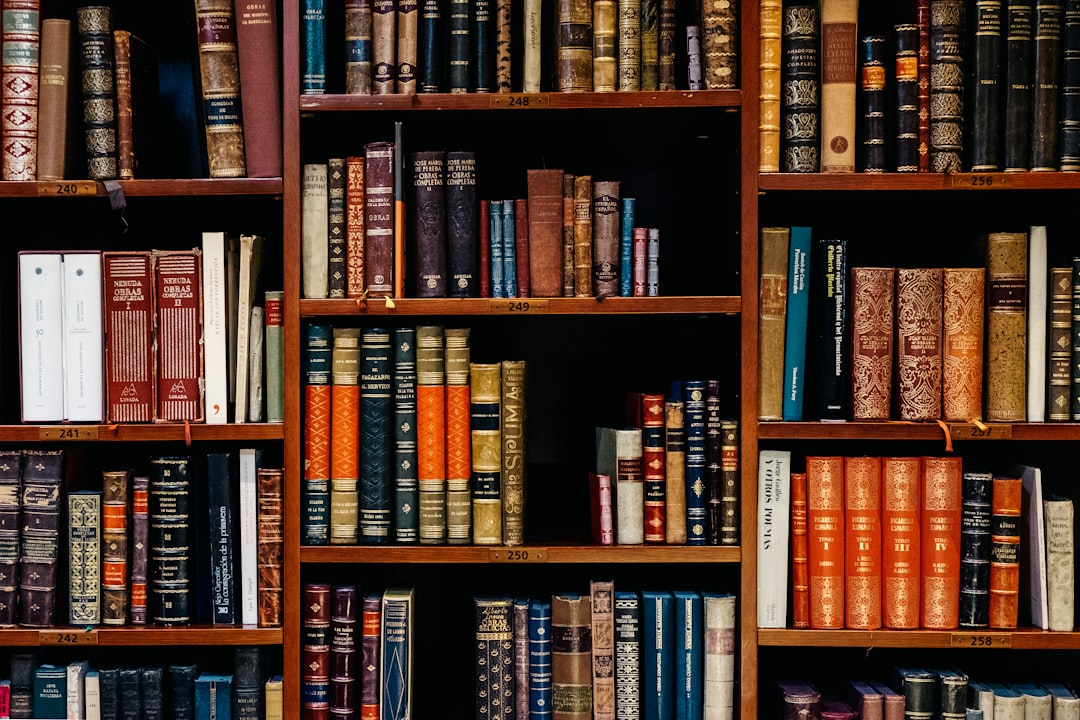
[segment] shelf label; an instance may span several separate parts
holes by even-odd
[[[539,548],[531,547],[529,548],[493,548],[489,551],[488,558],[489,562],[512,563],[516,564],[531,563],[547,563],[548,552],[546,548]]]
[[[953,633],[951,636],[951,646],[955,648],[964,648],[1007,649],[1012,647],[1012,635],[1008,633],[994,634],[983,634]]]
[[[951,438],[955,441],[966,440],[980,440],[989,439],[993,440],[1012,439],[1012,428],[1011,424],[957,423],[949,423],[949,430]]]
[[[46,441],[95,441],[99,439],[99,426],[92,425],[78,426],[41,426],[39,429],[39,440]]]
[[[98,194],[96,181],[84,180],[66,180],[62,181],[37,181],[37,196],[94,196]]]
[[[956,189],[973,189],[977,190],[988,189],[1006,189],[1010,187],[1008,175],[1004,173],[958,173],[949,175],[949,187]]]
[[[540,109],[548,107],[548,100],[546,94],[506,93],[493,93],[490,97],[489,108],[518,109]]]
[[[39,645],[48,646],[83,646],[98,645],[98,634],[96,630],[88,628],[83,631],[73,629],[61,631],[51,630],[39,632]]]
[[[493,300],[490,305],[489,311],[494,314],[512,314],[516,315],[527,314],[540,314],[547,313],[549,308],[548,300],[542,299],[531,298],[529,299],[507,299]]]

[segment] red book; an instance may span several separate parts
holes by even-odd
[[[107,422],[149,422],[154,419],[155,407],[154,359],[153,355],[154,293],[150,252],[104,252],[104,302],[106,346]]]
[[[807,480],[805,472],[792,472],[790,476],[791,484],[790,492],[791,504],[791,538],[792,616],[794,628],[809,628],[809,593],[807,515]]]
[[[666,480],[664,394],[643,393],[641,397],[642,416],[641,423],[642,430],[644,513],[644,543],[664,544],[666,540]]]
[[[637,297],[644,297],[647,293],[647,237],[648,229],[644,227],[634,227],[632,241],[632,265],[633,269],[632,296]]]
[[[846,627],[854,629],[876,629],[882,627],[881,588],[881,541],[880,508],[881,462],[880,457],[861,456],[844,458],[845,514],[845,585]]]
[[[919,40],[917,69],[918,73],[918,129],[919,137],[918,148],[919,172],[930,172],[929,156],[930,140],[930,12],[931,0],[916,0],[916,20]]]
[[[379,647],[382,634],[381,607],[381,594],[365,594],[362,599],[361,614],[361,656],[359,672],[360,682],[360,720],[380,720],[379,701],[380,680],[382,673],[380,665]]]
[[[302,692],[302,714],[304,718],[329,717],[331,605],[331,586],[327,583],[308,583],[304,584],[301,602],[302,630],[301,634],[302,672],[301,676]]]
[[[394,143],[386,141],[365,144],[365,241],[364,245],[365,285],[369,297],[392,297],[394,292],[395,203],[394,194],[395,165],[396,161]]]
[[[990,575],[989,622],[990,628],[1016,628],[1018,623],[1018,603],[1019,599],[1022,490],[1022,480],[1018,477],[994,476],[991,505],[991,542]]]
[[[942,396],[942,299],[943,285],[941,268],[901,268],[896,271],[896,332],[897,400],[900,420],[918,421],[933,420],[941,418]]]
[[[479,204],[479,231],[478,240],[480,252],[480,271],[479,296],[483,298],[491,297],[490,227],[490,199],[480,199]]]
[[[0,101],[0,125],[2,129],[2,181],[28,181],[37,179],[39,75],[38,61],[40,44],[40,26],[39,22],[40,0],[3,0],[2,5],[5,21],[3,25],[2,42],[8,49],[0,66],[3,91]]]
[[[204,409],[202,394],[203,373],[201,283],[201,251],[193,249],[188,251],[155,251],[154,258],[155,265],[157,362],[157,419],[169,421],[202,421]]]
[[[594,542],[603,545],[612,545],[614,541],[612,500],[610,475],[589,472],[590,509],[591,531]]]
[[[937,457],[927,456],[922,459],[923,470],[921,539],[922,543],[921,563],[922,571],[922,585],[920,625],[927,629],[953,629],[959,626],[960,562],[962,490],[962,465],[960,456]]]
[[[921,520],[921,460],[917,457],[883,457],[882,464],[881,510],[882,554],[882,619],[884,627],[892,629],[912,629],[919,628],[921,568],[920,524]]]
[[[845,577],[844,458],[840,456],[808,456],[806,460],[807,496],[809,595],[810,627],[814,629],[839,629],[844,627],[845,615]]]
[[[278,46],[277,0],[235,0],[236,37],[241,93],[241,107],[247,177],[282,177],[281,79]]]
[[[516,259],[516,276],[518,288],[518,297],[523,298],[531,297],[529,238],[529,227],[528,202],[527,198],[516,198],[514,203],[515,240]]]

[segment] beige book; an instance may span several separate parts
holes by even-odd
[[[821,0],[821,139],[821,173],[853,173],[855,169],[855,149],[857,66],[858,36],[857,32],[858,0]]]
[[[759,420],[778,421],[783,418],[784,355],[787,291],[788,251],[790,236],[790,227],[763,227],[761,233],[759,271],[758,380],[758,416]]]
[[[502,449],[500,429],[501,419],[501,384],[502,372],[501,363],[474,363],[470,363],[471,402],[472,410],[471,424],[473,477],[472,502],[473,543],[479,545],[501,544],[503,532],[500,486],[499,480],[502,468]]]
[[[616,707],[615,688],[614,582],[592,580],[590,587],[592,650],[593,720],[614,720]]]
[[[618,38],[618,91],[639,91],[641,87],[641,73],[640,69],[641,53],[641,35],[640,0],[618,0],[617,34]]]
[[[617,48],[617,0],[594,0],[592,7],[593,21],[593,91],[598,92],[615,92],[618,73]]]
[[[71,90],[70,66],[71,50],[71,20],[56,18],[46,18],[41,21],[41,43],[39,67],[39,112],[37,172],[39,180],[59,180],[65,178],[65,162],[68,146],[68,109]]]
[[[665,531],[667,544],[681,545],[687,543],[686,512],[685,461],[686,444],[685,431],[684,405],[681,400],[667,400],[665,405]]]
[[[1048,630],[1070,632],[1074,629],[1074,591],[1075,579],[1074,556],[1074,505],[1071,499],[1051,494],[1043,499],[1046,549]]]
[[[524,37],[523,48],[523,92],[528,93],[539,93],[541,88],[541,53],[542,31],[541,0],[525,0],[523,30]]]
[[[985,406],[986,420],[993,422],[1023,422],[1026,417],[1026,347],[1027,325],[1026,316],[1027,232],[999,232],[988,235],[986,263],[987,303],[986,313],[987,321],[985,356]]]
[[[575,297],[592,297],[593,291],[592,269],[593,265],[593,184],[592,177],[588,175],[575,176],[574,195],[574,278]]]

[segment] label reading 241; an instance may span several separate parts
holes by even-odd
[[[99,426],[95,425],[88,425],[84,426],[41,426],[39,430],[39,440],[48,441],[84,441],[97,440],[99,437]]]

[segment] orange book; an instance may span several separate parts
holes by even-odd
[[[359,483],[359,407],[360,403],[359,368],[359,328],[333,328],[334,342],[332,360],[332,398],[330,430],[330,544],[354,544],[358,541]]]
[[[419,501],[419,535],[421,544],[443,544],[447,542],[446,469],[446,397],[444,327],[436,325],[417,326],[417,442]]]
[[[959,625],[960,563],[962,488],[962,465],[960,456],[935,457],[925,455],[922,462],[922,514],[921,533],[922,545],[921,564],[922,570],[921,627],[929,629],[955,629]]]
[[[845,587],[846,627],[854,629],[876,629],[882,627],[881,586],[881,540],[880,507],[881,461],[878,456],[844,457],[845,571]]]
[[[641,422],[643,445],[644,485],[644,543],[664,544],[666,540],[666,471],[665,448],[665,398],[664,394],[641,393]]]
[[[920,493],[922,464],[919,457],[883,457],[882,462],[881,510],[882,558],[882,620],[884,627],[892,629],[914,629],[919,627],[920,617],[921,552],[920,537],[921,506]]]
[[[1022,493],[1022,480],[1018,477],[994,476],[991,505],[991,541],[989,623],[991,628],[1017,628],[1018,615]]]
[[[808,456],[806,460],[809,599],[810,627],[816,629],[839,629],[844,627],[845,614],[844,479],[844,458],[840,456]]]
[[[805,472],[792,472],[790,476],[791,486],[790,490],[791,508],[792,616],[794,628],[809,628],[809,588],[807,522],[807,481]]]
[[[365,234],[364,175],[364,156],[348,156],[346,161],[346,293],[348,298],[359,298],[363,296],[365,288],[364,275],[364,238]]]

